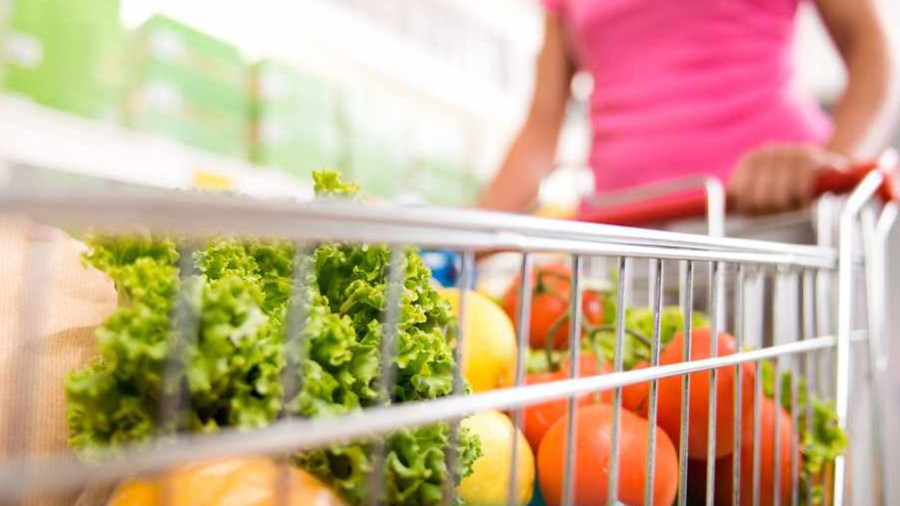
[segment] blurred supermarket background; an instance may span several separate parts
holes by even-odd
[[[307,196],[310,170],[325,167],[337,168],[358,180],[375,198],[456,206],[472,203],[480,186],[491,176],[525,110],[531,86],[533,59],[541,39],[541,8],[536,0],[306,0],[302,2],[231,0],[148,1],[144,0],[5,0],[0,130],[2,155],[27,165],[157,187],[198,187],[230,189],[263,196]],[[545,204],[572,206],[590,173],[583,169],[588,140],[585,101],[590,91],[589,77],[573,81],[573,97],[557,160],[559,168],[545,183],[540,196]],[[805,6],[795,50],[800,70],[799,86],[811,92],[826,106],[835,98],[844,80],[841,67],[810,6]],[[880,0],[889,26],[900,27],[900,2]],[[48,135],[58,140],[48,149]]]

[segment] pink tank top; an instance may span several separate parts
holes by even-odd
[[[589,110],[593,139],[590,160],[599,193],[648,182],[695,174],[715,175],[726,181],[742,153],[768,143],[784,142],[821,143],[831,134],[831,121],[812,100],[794,95],[791,90],[793,75],[790,51],[799,0],[542,0],[549,11],[560,16],[566,28],[570,51],[580,68],[592,74],[595,84]]]

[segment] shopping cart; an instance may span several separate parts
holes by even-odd
[[[851,384],[851,371],[868,358],[881,373],[884,324],[883,272],[885,240],[897,211],[896,161],[886,156],[855,179],[841,215],[838,247],[798,245],[470,211],[423,208],[410,212],[402,209],[341,202],[279,203],[209,195],[133,195],[111,192],[8,191],[0,197],[0,212],[70,231],[125,235],[150,233],[178,237],[182,258],[211,236],[272,239],[295,244],[294,296],[305,282],[304,260],[313,247],[324,243],[387,244],[392,251],[385,305],[381,360],[385,372],[396,351],[391,344],[401,297],[402,250],[408,246],[455,250],[461,255],[459,286],[471,286],[475,252],[505,250],[521,253],[516,387],[465,395],[461,369],[463,333],[454,341],[455,369],[452,395],[429,400],[379,405],[325,419],[283,416],[267,426],[251,430],[224,429],[208,434],[165,434],[158,440],[125,447],[85,464],[66,451],[38,452],[30,444],[41,423],[31,418],[35,407],[49,400],[40,397],[35,376],[47,358],[42,322],[42,302],[53,252],[45,248],[28,248],[20,274],[26,279],[17,335],[4,336],[13,373],[2,387],[3,459],[0,463],[0,502],[8,504],[79,491],[140,474],[157,474],[186,463],[231,457],[288,454],[442,422],[456,423],[465,416],[484,409],[507,410],[521,427],[523,407],[568,398],[568,412],[577,411],[576,397],[604,390],[614,391],[611,454],[606,472],[609,504],[618,504],[620,476],[635,471],[618,466],[623,387],[650,382],[649,420],[656,420],[659,380],[680,376],[682,396],[689,393],[691,373],[710,371],[708,462],[705,481],[705,502],[712,505],[718,482],[715,472],[716,373],[730,367],[736,370],[734,438],[738,447],[742,430],[740,364],[772,361],[776,371],[790,370],[804,378],[811,391],[834,401],[841,427],[851,430],[851,447],[867,434],[852,429],[851,400],[871,395],[872,421],[881,423],[878,373],[857,388]],[[572,366],[567,380],[523,387],[532,289],[530,272],[537,256],[549,253],[571,257],[571,307],[580,308],[586,263],[596,258],[610,259],[616,273],[616,346],[612,373],[582,378]],[[713,343],[708,358],[660,366],[660,320],[668,272],[678,272],[679,302],[684,313],[686,342],[690,343],[696,275],[707,270],[712,280],[707,293],[712,336],[730,329],[741,352],[719,356]],[[628,274],[643,261],[653,265],[649,291],[654,320],[650,367],[623,371],[622,345],[626,333],[625,314],[636,279]],[[821,478],[826,485],[825,503],[846,504],[848,488],[877,487],[876,502],[882,503],[885,480],[880,427],[873,432],[872,475],[849,474],[847,458],[839,457]],[[776,315],[795,314],[794,324],[771,343],[763,343],[763,284],[774,280],[783,288],[770,303]],[[792,448],[793,480],[781,484],[779,472],[761,467],[758,447],[753,457],[753,489],[758,489],[762,473],[773,472],[776,505],[787,488],[793,505],[801,498],[798,447]],[[570,416],[565,438],[567,447],[561,504],[577,504],[575,466],[578,460],[574,419]],[[698,480],[688,472],[688,403],[682,403],[678,475],[678,504],[687,504],[688,482]],[[365,501],[376,505],[384,492],[385,460],[376,460]],[[649,437],[644,497],[652,504],[656,438]],[[756,434],[760,429],[761,374],[755,375],[753,416]],[[173,318],[173,333],[184,337],[197,333],[189,318]],[[186,400],[175,395],[165,398],[160,416],[172,416]],[[741,498],[741,458],[733,458],[733,498]],[[288,304],[287,322],[303,326],[302,305]],[[571,316],[570,342],[579,341],[582,316],[578,310]],[[455,505],[455,487],[445,486],[442,502]],[[802,432],[799,409],[790,410],[795,434]],[[511,505],[518,481],[514,465],[508,485]],[[570,363],[579,365],[580,346],[569,347]],[[869,314],[861,320],[853,308],[863,299]],[[707,210],[693,202],[679,217]],[[388,392],[393,377],[387,373],[378,386]],[[776,464],[784,442],[775,431]],[[191,262],[181,262],[180,277],[192,271]],[[451,471],[458,456],[450,450],[446,455]],[[781,382],[775,381],[775,399],[781,398]],[[789,398],[797,399],[797,382],[793,382]],[[514,438],[512,454],[523,451]],[[459,310],[460,330],[467,315]]]

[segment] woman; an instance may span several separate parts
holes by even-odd
[[[756,213],[773,212],[806,205],[812,197],[815,171],[872,155],[886,126],[891,76],[889,47],[872,0],[814,0],[819,13],[844,62],[849,80],[830,118],[810,100],[793,94],[790,52],[799,0],[543,0],[546,10],[544,45],[538,58],[536,84],[529,113],[502,166],[480,201],[482,208],[520,212],[534,201],[541,178],[551,170],[574,71],[580,68],[590,73],[595,83],[590,105],[590,118],[593,135],[590,163],[595,175],[595,191],[602,193],[648,182],[693,174],[712,174],[728,182],[729,195],[739,212]]]

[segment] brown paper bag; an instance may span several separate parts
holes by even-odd
[[[15,218],[2,218],[0,222],[0,461],[23,450],[33,455],[48,455],[67,451],[67,438],[63,382],[67,373],[86,364],[93,354],[93,330],[116,308],[116,293],[113,283],[105,274],[84,264],[81,258],[85,246],[59,230]],[[24,427],[27,437],[9,438],[11,427]],[[53,502],[53,504],[71,504],[71,500]]]

